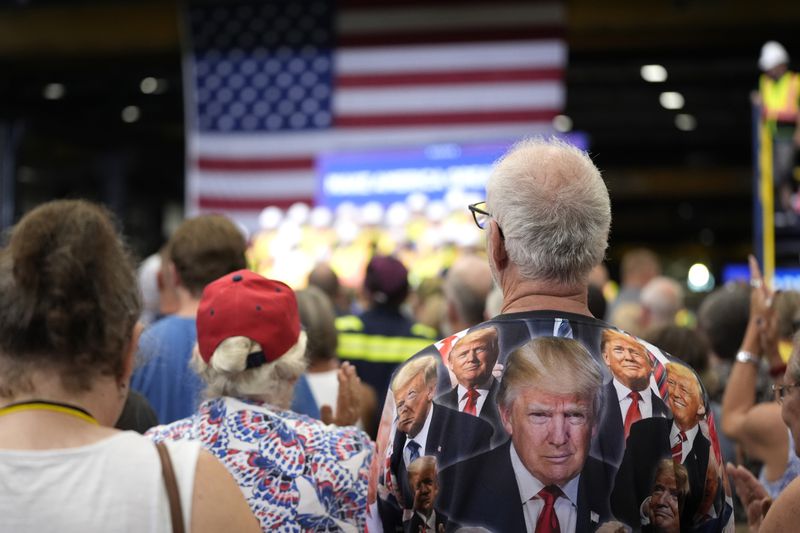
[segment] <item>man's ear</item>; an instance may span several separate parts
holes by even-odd
[[[504,270],[507,266],[509,260],[507,252],[505,248],[505,242],[500,229],[496,221],[492,219],[490,222],[492,228],[489,235],[489,252],[491,255],[493,263],[498,272]]]
[[[502,424],[504,428],[509,435],[512,435],[511,414],[511,407],[499,406],[500,408],[499,410]]]
[[[426,393],[427,399],[432,402],[435,394],[435,388],[436,388],[435,384],[431,385],[426,385],[427,391]]]
[[[128,383],[134,370],[136,354],[138,350],[139,340],[144,327],[138,320],[134,326],[130,340],[126,348],[123,357],[122,377],[123,383]]]
[[[594,438],[598,435],[599,431],[599,426],[600,426],[598,418],[599,418],[599,415],[594,415],[593,413],[592,418],[592,426],[591,437]]]
[[[163,273],[163,279],[161,279],[165,288],[172,287],[176,287],[180,285],[181,281],[180,276],[175,265],[173,261],[167,261],[164,267],[160,273]]]
[[[698,416],[698,420],[705,418],[706,412],[705,405],[701,398],[698,408],[697,414]]]

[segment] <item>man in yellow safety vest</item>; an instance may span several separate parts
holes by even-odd
[[[780,220],[795,219],[792,208],[793,172],[797,148],[800,144],[800,114],[797,109],[800,98],[800,74],[788,70],[789,57],[784,47],[776,41],[769,41],[762,46],[759,62],[759,67],[763,73],[760,77],[759,85],[758,102],[761,106],[761,117],[768,129],[773,141],[773,181],[775,193],[775,206],[776,214],[782,211],[785,215],[776,217],[776,224],[780,225]]]

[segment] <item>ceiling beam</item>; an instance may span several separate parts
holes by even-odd
[[[22,56],[73,56],[146,53],[178,50],[180,33],[177,2],[151,2],[143,1],[130,4],[55,6],[7,9],[0,10],[0,57],[18,58]]]

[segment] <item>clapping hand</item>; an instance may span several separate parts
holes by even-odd
[[[327,424],[334,424],[340,426],[347,426],[356,424],[360,417],[361,407],[361,398],[360,393],[361,385],[361,381],[356,372],[355,368],[349,362],[344,362],[340,367],[337,374],[339,385],[335,415],[330,405],[322,405],[320,408],[320,416],[322,421]]]
[[[767,512],[772,502],[772,500],[765,489],[753,475],[750,471],[740,465],[738,466],[728,463],[726,468],[729,478],[733,481],[737,495],[746,511],[748,526],[751,533],[758,533],[764,516]]]

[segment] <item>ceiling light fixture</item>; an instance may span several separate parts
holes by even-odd
[[[673,110],[679,109],[683,108],[685,102],[682,94],[678,92],[662,92],[659,97],[660,104],[666,109]]]
[[[49,83],[44,87],[43,92],[43,97],[48,100],[58,100],[64,97],[65,91],[65,86],[60,83]]]
[[[679,130],[684,131],[691,131],[697,128],[697,122],[695,117],[690,114],[682,113],[675,116],[675,125]]]
[[[565,115],[558,115],[553,118],[553,126],[555,130],[561,133],[566,133],[572,130],[573,126],[573,121],[569,116]]]
[[[133,123],[139,120],[141,113],[139,106],[129,105],[131,106],[127,106],[122,110],[121,115],[122,120],[127,123]]]
[[[648,65],[643,65],[640,70],[641,77],[647,82],[658,83],[666,81],[668,76],[667,71],[662,65],[656,64],[650,64]]]
[[[142,79],[140,83],[140,89],[142,93],[147,94],[153,94],[157,92],[159,88],[159,83],[157,79],[153,77],[147,77]]]

